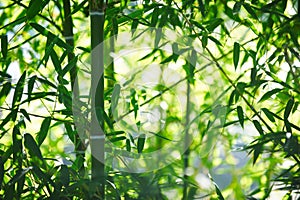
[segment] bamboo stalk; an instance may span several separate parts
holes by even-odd
[[[92,158],[92,172],[91,177],[92,181],[96,184],[96,192],[95,196],[100,196],[101,200],[105,198],[105,176],[104,161],[105,157],[104,150],[105,141],[104,134],[104,121],[102,115],[104,108],[104,63],[103,59],[104,55],[104,50],[103,45],[99,45],[104,41],[104,1],[102,0],[90,0],[90,4],[91,38],[92,55],[91,64],[91,87],[92,93],[91,104],[92,108],[91,115],[91,124],[90,143]],[[101,128],[99,130],[99,124]]]
[[[70,0],[63,0],[64,17],[64,21],[63,25],[64,35],[66,42],[67,43],[72,47],[74,47],[73,23],[70,6]],[[85,159],[85,151],[86,149],[84,144],[81,140],[78,134],[76,134],[75,142],[74,146],[75,144],[76,159],[83,161],[77,163],[82,163],[81,166],[77,166],[79,167],[79,173],[81,177],[83,177],[85,173],[85,169],[83,164]],[[74,81],[76,80],[77,72],[78,71],[77,66],[74,66],[70,71],[69,73],[70,75],[72,91],[73,95],[73,99],[79,99],[79,87],[78,82]],[[70,63],[75,57],[74,53],[73,51],[68,53],[68,62]],[[74,125],[74,129],[76,130],[76,128]]]
[[[188,178],[187,171],[189,164],[189,157],[190,151],[189,146],[190,142],[189,129],[190,128],[186,128],[185,132],[184,141],[184,149],[183,160],[184,164],[183,168],[184,176],[183,195],[183,200],[188,199]],[[190,92],[191,88],[190,87],[190,82],[188,78],[187,80],[187,86],[186,107],[185,126],[188,127],[188,126],[190,122]]]

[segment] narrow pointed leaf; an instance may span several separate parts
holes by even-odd
[[[12,87],[10,82],[8,82],[4,84],[1,89],[0,94],[0,105],[2,105],[5,100],[11,89],[11,87]]]
[[[29,115],[25,109],[20,109],[20,111],[26,119],[30,122],[31,122],[31,120],[29,116]]]
[[[258,102],[260,102],[264,101],[268,99],[273,95],[281,91],[283,89],[277,88],[274,89],[269,91],[262,96]]]
[[[26,75],[26,71],[24,71],[17,83],[14,94],[12,104],[13,108],[18,102],[20,102],[21,99],[23,94],[24,84]]]
[[[8,45],[8,40],[7,35],[2,35],[1,38],[1,51],[3,58],[6,58],[7,57]]]
[[[117,108],[120,95],[121,88],[119,84],[116,84],[114,87],[112,94],[111,101],[111,111],[114,117],[117,117],[116,108]]]
[[[235,69],[237,69],[238,64],[240,55],[240,47],[239,43],[235,42],[234,45],[233,57],[233,61]]]
[[[27,132],[24,136],[24,144],[29,153],[30,156],[35,157],[36,157],[42,160],[43,158],[40,150],[37,144],[32,136],[28,133]]]
[[[37,136],[37,142],[39,146],[42,144],[46,137],[48,133],[49,128],[51,123],[51,119],[52,118],[48,117],[44,119],[41,125],[40,130]]]
[[[290,98],[286,106],[284,113],[284,119],[288,119],[289,116],[293,107],[294,103],[294,98]]]
[[[262,146],[262,144],[257,144],[259,145],[254,146],[254,150],[253,155],[254,153],[253,158],[253,166],[255,164],[257,160],[263,149]]]
[[[238,106],[237,108],[237,112],[239,120],[240,123],[243,128],[244,128],[244,115],[243,110],[241,106]]]
[[[260,124],[257,120],[253,120],[253,123],[260,135],[264,135],[263,129],[262,128]]]
[[[48,0],[31,0],[29,4],[29,6],[26,13],[27,19],[30,20],[36,16],[47,4],[50,1]]]
[[[262,110],[267,117],[271,122],[275,122],[275,119],[272,112],[271,112],[267,109],[265,108],[260,109]]]
[[[146,136],[145,134],[141,134],[138,139],[137,143],[137,147],[138,153],[142,153],[142,150],[143,152],[145,142]]]
[[[126,139],[126,149],[129,153],[131,150],[131,144],[129,139]]]

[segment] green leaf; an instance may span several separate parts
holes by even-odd
[[[131,144],[129,139],[126,139],[126,149],[129,153],[131,150]]]
[[[54,43],[58,45],[58,46],[63,48],[67,50],[72,50],[72,47],[66,43],[61,39],[60,40],[59,35],[56,35],[52,33],[46,29],[42,26],[36,23],[30,23],[31,26],[40,33],[48,38],[51,42],[54,41],[56,42]]]
[[[47,4],[50,1],[48,0],[45,1],[41,0],[31,0],[29,4],[29,6],[26,13],[27,19],[30,20],[36,16]]]
[[[275,122],[275,119],[272,112],[265,108],[260,109],[262,110],[267,117],[271,122]]]
[[[237,68],[239,60],[240,52],[240,47],[239,43],[235,42],[234,44],[233,57],[233,61],[235,69]]]
[[[253,120],[253,123],[256,128],[258,131],[260,135],[264,135],[263,129],[262,128],[260,124],[257,120]]]
[[[209,173],[209,177],[213,183],[215,187],[217,195],[219,200],[225,200],[221,192],[221,191],[218,186],[214,181],[210,174]]]
[[[68,63],[63,69],[60,75],[63,77],[64,77],[66,73],[70,71],[75,67],[76,67],[76,65],[78,60],[78,56],[76,56],[69,62]]]
[[[126,137],[125,136],[121,136],[119,137],[115,137],[109,140],[112,142],[116,142],[119,141],[126,140]]]
[[[157,23],[159,14],[159,9],[157,6],[155,9],[154,7],[154,11],[153,9],[151,20],[150,27],[155,27]]]
[[[12,87],[10,82],[6,82],[2,87],[2,88],[0,92],[0,105],[2,105],[5,100],[11,89],[11,87]]]
[[[257,15],[256,14],[253,10],[252,8],[249,4],[245,3],[244,2],[243,6],[252,17],[252,18],[257,19],[258,19]]]
[[[264,94],[258,102],[260,102],[264,101],[268,99],[273,95],[281,91],[283,89],[277,88],[276,88],[272,90],[267,92],[267,93]]]
[[[222,46],[222,44],[219,40],[214,37],[210,36],[208,36],[208,40],[209,39],[215,43],[216,45],[221,46]]]
[[[118,113],[117,112],[116,108],[117,108],[120,95],[121,87],[119,84],[116,84],[114,87],[112,94],[111,101],[111,111],[114,117],[116,118]]]
[[[39,158],[41,161],[43,158],[41,152],[37,144],[32,136],[28,133],[27,132],[24,136],[24,144],[26,148],[29,152],[29,154],[30,156]]]
[[[1,50],[4,60],[7,56],[8,48],[8,40],[7,35],[2,35],[1,38]]]
[[[243,110],[241,106],[238,106],[237,108],[237,112],[239,120],[240,123],[243,128],[244,128],[244,115]]]
[[[214,31],[215,28],[222,24],[224,20],[220,18],[216,18],[216,19],[211,20],[208,22],[208,26],[205,28],[210,32]]]
[[[155,32],[156,33],[155,36],[154,47],[157,48],[158,48],[158,46],[162,36],[162,29],[160,28],[158,29],[156,29]]]
[[[239,12],[241,8],[242,2],[236,2],[234,5],[233,10],[234,15],[235,14]]]
[[[132,36],[136,30],[138,26],[139,22],[137,19],[134,19],[132,23],[131,28]]]
[[[67,186],[69,185],[70,181],[70,175],[68,167],[65,165],[61,165],[60,168],[59,175],[59,179],[62,183],[62,185],[66,187]]]
[[[255,164],[257,160],[263,149],[262,147],[264,146],[261,144],[256,145],[254,146],[253,159],[253,166]]]
[[[149,131],[149,133],[150,133],[158,137],[168,141],[174,141],[172,140],[157,133]]]
[[[27,174],[25,173],[28,173],[32,168],[33,167],[29,167],[18,171],[15,176],[11,178],[11,180],[7,183],[9,186],[13,185],[19,180]]]
[[[208,34],[206,33],[204,33],[201,40],[202,44],[202,47],[205,48],[206,48],[208,41]]]
[[[46,117],[43,121],[41,125],[40,130],[37,136],[37,142],[39,146],[42,144],[46,137],[48,133],[49,128],[51,123],[51,119],[50,117]]]
[[[284,115],[284,119],[287,120],[290,114],[294,104],[294,98],[292,98],[294,97],[290,98],[285,108]]]
[[[138,137],[137,146],[138,153],[142,153],[142,150],[143,152],[145,142],[146,136],[145,134],[142,134]]]
[[[118,22],[116,18],[114,17],[112,18],[113,32],[115,39],[117,39],[118,31]]]
[[[24,86],[26,74],[26,71],[24,71],[17,83],[14,94],[12,102],[12,107],[13,107],[17,104],[15,103],[19,103],[22,97],[23,93]]]
[[[30,122],[31,122],[31,120],[26,110],[24,109],[20,109],[20,111],[26,119]]]
[[[2,160],[2,156],[0,156],[0,186],[2,186],[3,181],[5,172],[4,169],[4,163],[5,163],[3,159]]]
[[[35,76],[33,76],[29,79],[28,83],[27,94],[28,92],[27,96],[28,94],[28,99],[32,98],[31,97],[32,92],[34,85],[35,82],[37,78],[37,76],[33,75]]]
[[[61,76],[62,68],[61,69],[61,64],[59,60],[58,56],[54,50],[52,50],[50,54],[52,62],[54,66],[56,71],[59,75],[60,76]]]
[[[205,7],[202,0],[198,0],[199,9],[203,17],[207,16],[205,14]]]

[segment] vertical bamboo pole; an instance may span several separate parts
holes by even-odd
[[[183,195],[183,200],[186,200],[188,196],[188,178],[187,171],[189,164],[189,155],[190,151],[189,146],[190,142],[189,131],[190,115],[190,82],[188,77],[187,82],[187,87],[186,106],[185,126],[186,127],[184,141],[184,149],[185,151],[183,157],[184,167],[183,165],[184,176]]]
[[[104,41],[104,1],[102,0],[90,0],[90,10],[91,32],[91,39],[92,55],[91,62],[91,89],[94,94],[92,94],[91,102],[92,106],[91,117],[91,124],[90,143],[92,158],[92,172],[91,176],[93,183],[96,183],[96,195],[103,199],[105,198],[105,180],[104,157],[104,144],[105,146],[104,123],[102,115],[104,108],[104,63],[103,58],[104,56],[103,45],[99,45]],[[99,130],[99,124],[101,128]]]
[[[70,0],[63,0],[64,19],[63,28],[63,34],[67,43],[72,47],[74,47],[74,39],[73,28],[73,24],[70,6]],[[79,168],[79,174],[84,177],[85,172],[83,162],[84,164],[85,156],[85,146],[83,142],[81,140],[78,134],[77,133],[75,140],[75,144],[76,159],[81,160],[83,161],[77,163],[82,163],[82,164]],[[78,82],[74,81],[76,80],[77,72],[77,66],[75,66],[70,70],[71,88],[72,86],[73,99],[78,99],[79,97],[79,87]],[[74,52],[69,52],[68,55],[68,61],[70,64],[75,57]],[[76,130],[76,126],[74,129]]]

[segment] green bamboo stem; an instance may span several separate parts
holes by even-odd
[[[93,184],[96,184],[96,192],[95,196],[100,196],[100,200],[105,198],[105,180],[104,147],[105,143],[104,132],[104,121],[102,115],[103,110],[104,112],[104,63],[103,59],[104,55],[104,50],[103,45],[99,45],[104,41],[104,0],[90,0],[90,10],[91,32],[91,45],[92,49],[91,70],[91,87],[92,93],[91,104],[92,108],[91,117],[91,123],[90,144],[91,152],[92,156],[91,177]]]
[[[64,20],[63,26],[64,34],[65,39],[67,44],[68,44],[72,47],[74,47],[74,39],[73,28],[73,24],[70,6],[70,0],[63,0]],[[84,164],[85,156],[85,149],[86,149],[84,144],[80,138],[78,134],[77,133],[75,140],[75,144],[76,159],[82,160],[82,162],[78,162],[78,163],[82,163],[81,166],[77,166],[79,167],[79,174],[84,177],[85,172],[83,162]],[[74,66],[70,71],[69,73],[70,75],[72,91],[73,95],[73,99],[78,99],[79,97],[79,87],[78,82],[74,81],[76,80],[77,72],[78,71],[77,66]],[[71,62],[75,57],[74,53],[73,51],[68,53],[68,62]],[[74,129],[76,130],[76,128],[74,125]]]
[[[189,164],[189,156],[190,152],[189,145],[190,143],[189,128],[186,128],[185,132],[184,141],[184,149],[183,160],[184,164],[183,168],[184,176],[183,195],[183,200],[187,199],[188,195],[188,178],[187,171]],[[189,79],[187,79],[187,86],[186,105],[186,110],[185,123],[185,127],[189,127],[188,126],[190,123],[190,93],[191,91]]]

